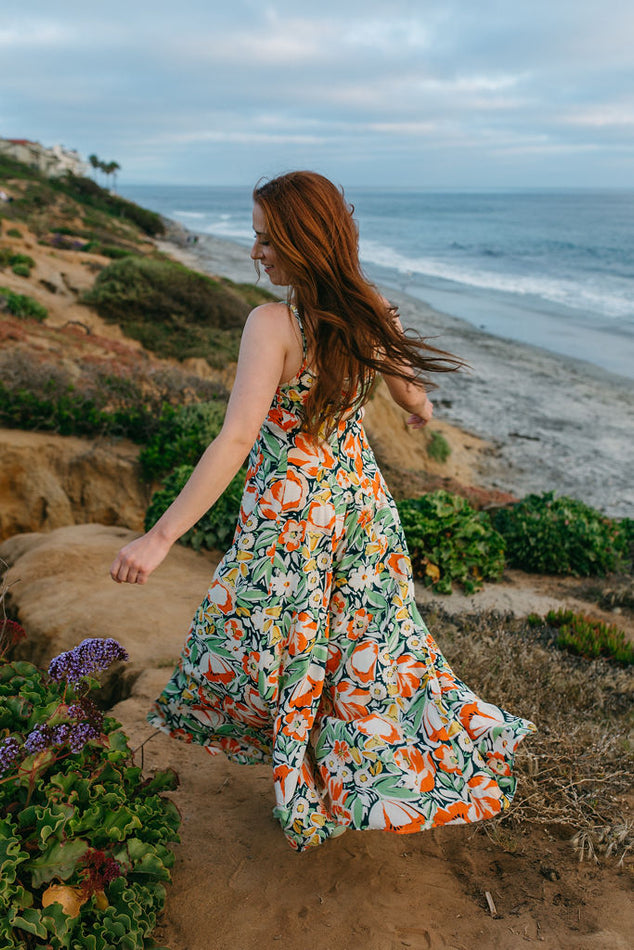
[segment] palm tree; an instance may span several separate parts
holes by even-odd
[[[95,182],[97,179],[96,171],[103,166],[102,165],[96,154],[91,154],[88,158],[89,163],[95,171]]]
[[[118,162],[114,161],[110,161],[106,167],[106,174],[108,175],[112,174],[113,178],[113,188],[112,190],[116,192],[116,179],[117,173],[121,167]]]

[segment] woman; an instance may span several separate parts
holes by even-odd
[[[261,184],[254,192],[252,257],[275,285],[289,287],[289,301],[256,307],[245,324],[235,382],[221,433],[206,450],[183,491],[153,529],[121,550],[110,571],[117,582],[144,583],[175,541],[217,500],[251,449],[247,479],[236,534],[193,621],[178,666],[147,719],[161,730],[244,763],[271,762],[275,784],[276,814],[291,845],[300,850],[350,828],[377,828],[405,833],[452,822],[468,822],[496,815],[510,804],[516,784],[510,772],[516,745],[534,726],[478,699],[450,670],[415,608],[410,562],[396,509],[362,430],[362,408],[377,372],[382,374],[396,403],[410,413],[408,423],[418,429],[432,418],[426,373],[458,369],[460,360],[405,336],[393,310],[360,273],[355,222],[342,194],[330,181],[312,172],[294,172]]]

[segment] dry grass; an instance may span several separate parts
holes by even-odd
[[[502,845],[516,833],[528,832],[533,825],[546,826],[571,839],[580,859],[617,858],[621,864],[634,848],[634,822],[626,795],[631,794],[634,759],[633,727],[634,671],[604,659],[589,661],[558,651],[551,636],[531,630],[524,620],[495,613],[479,613],[456,618],[435,607],[426,611],[428,623],[455,672],[483,697],[536,723],[539,732],[520,746],[516,759],[518,790],[511,810],[484,829]]]

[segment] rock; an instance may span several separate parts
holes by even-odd
[[[142,530],[144,514],[149,500],[149,489],[141,482],[138,461],[138,447],[127,441],[93,440],[40,432],[0,429],[0,453],[2,460],[0,471],[0,540],[18,533],[55,529],[65,525],[95,521]]]
[[[18,648],[18,656],[44,666],[59,652],[70,649],[87,637],[115,637],[130,653],[130,661],[124,668],[125,681],[115,689],[107,685],[115,697],[126,695],[130,684],[145,667],[162,668],[166,682],[183,643],[193,614],[208,588],[217,558],[210,553],[200,554],[176,544],[166,560],[145,585],[116,585],[109,576],[109,567],[119,548],[134,537],[135,533],[121,528],[96,524],[63,527],[46,534],[35,533],[16,536],[0,545],[0,555],[10,566],[5,579],[11,587],[8,600],[10,611],[26,629],[28,637]]]

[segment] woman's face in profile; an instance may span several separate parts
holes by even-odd
[[[280,286],[286,286],[289,280],[281,268],[276,251],[270,243],[264,213],[260,205],[256,202],[253,207],[253,228],[255,232],[255,239],[250,254],[254,261],[259,261],[273,285]]]

